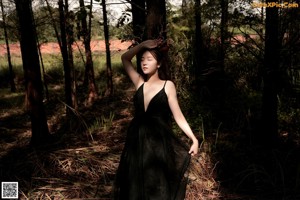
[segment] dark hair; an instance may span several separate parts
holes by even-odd
[[[168,56],[168,49],[164,46],[160,46],[160,47],[149,49],[143,49],[140,53],[139,51],[138,60],[138,68],[140,69],[140,61],[143,54],[147,51],[149,51],[151,54],[156,60],[160,66],[158,69],[158,75],[160,79],[165,80],[170,80],[170,74],[167,60]],[[139,70],[139,72],[143,77],[145,79],[147,78],[145,74],[142,71],[142,70]]]

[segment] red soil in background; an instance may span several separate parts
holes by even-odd
[[[113,51],[117,51],[126,50],[132,43],[129,41],[121,42],[121,40],[111,40],[110,43],[110,50]],[[41,52],[44,54],[53,54],[60,53],[59,46],[57,43],[53,43],[49,42],[51,43],[46,43],[41,45]],[[105,43],[102,39],[98,41],[92,41],[91,44],[91,48],[93,52],[101,52],[105,51]],[[21,44],[18,43],[14,44],[9,44],[10,49],[10,53],[13,54],[20,55],[20,45]],[[78,44],[74,43],[73,46],[74,51],[78,51],[78,46],[82,51],[84,51],[84,47],[81,41],[76,43]],[[6,46],[5,44],[1,44],[0,47],[0,56],[2,56],[6,54],[7,53]]]

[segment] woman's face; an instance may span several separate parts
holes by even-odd
[[[144,74],[147,75],[151,75],[157,72],[158,66],[157,60],[154,57],[149,51],[145,51],[147,52],[144,52],[141,58],[141,68]]]

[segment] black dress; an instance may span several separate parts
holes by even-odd
[[[139,87],[134,96],[135,115],[129,126],[124,147],[117,172],[114,188],[114,200],[183,200],[185,196],[186,186],[186,180],[184,174],[188,167],[190,160],[190,156],[186,147],[174,134],[171,127],[171,112],[168,103],[168,99],[165,90],[165,86],[153,97],[149,103],[147,110],[144,109],[144,84]]]

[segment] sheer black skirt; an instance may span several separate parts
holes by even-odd
[[[134,118],[131,123],[128,130],[124,149],[120,161],[116,176],[114,187],[114,199],[119,200],[183,200],[185,196],[187,179],[184,175],[188,167],[190,160],[190,156],[186,147],[174,134],[169,124],[165,122],[160,117],[144,117],[139,119]]]

